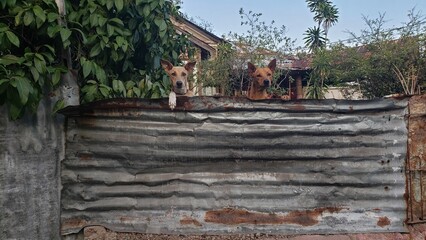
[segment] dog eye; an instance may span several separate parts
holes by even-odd
[[[176,73],[174,72],[170,75],[175,76],[176,76]]]
[[[271,76],[273,74],[269,73],[268,72],[267,76]]]
[[[182,73],[182,76],[186,76],[186,73]]]
[[[261,77],[260,73],[259,75],[258,73],[257,77]]]

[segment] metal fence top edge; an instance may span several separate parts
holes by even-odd
[[[318,112],[342,113],[371,112],[393,110],[407,108],[410,97],[392,98],[385,98],[369,100],[344,100],[330,99],[316,100],[310,99],[288,100],[275,99],[255,100],[251,100],[244,97],[177,97],[177,107],[172,111],[168,105],[168,98],[153,99],[127,98],[108,99],[75,106],[68,106],[58,112],[68,117],[79,116],[92,116],[103,115],[102,113],[115,112],[148,111],[180,112],[184,111],[191,112],[225,112],[229,111],[268,112],[309,112],[313,113]]]

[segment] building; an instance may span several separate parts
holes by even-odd
[[[171,22],[175,27],[177,33],[187,35],[190,41],[196,49],[196,54],[195,58],[198,63],[205,60],[212,60],[217,57],[218,45],[224,42],[223,39],[208,31],[197,25],[189,20],[179,16],[171,18]],[[191,84],[190,82],[190,86],[193,90],[194,94],[200,96],[205,95],[206,91],[209,92],[209,88],[203,89],[201,81],[197,81],[197,72],[199,73],[202,69],[196,67],[195,76],[195,83]],[[182,56],[183,60],[188,60],[186,56]]]

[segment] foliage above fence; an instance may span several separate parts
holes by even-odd
[[[178,61],[179,54],[188,50],[189,42],[186,37],[177,35],[169,19],[171,15],[177,14],[178,8],[169,0],[143,0],[129,1],[85,0],[79,1],[69,0],[65,1],[67,16],[58,15],[58,8],[54,0],[21,1],[9,0],[1,0],[0,5],[0,90],[0,105],[7,104],[12,119],[18,118],[27,110],[36,110],[41,99],[60,84],[61,75],[71,69],[77,70],[82,94],[82,103],[110,97],[158,97],[165,96],[169,83],[159,67],[161,58],[166,57],[174,62]]]

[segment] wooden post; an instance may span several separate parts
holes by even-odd
[[[202,57],[201,56],[201,50],[200,48],[198,52],[197,50],[197,62],[199,63],[197,71],[197,81],[196,79],[197,85],[197,95],[199,96],[203,96],[203,86],[201,76],[201,71],[203,71],[202,67],[201,66]]]
[[[303,97],[303,92],[302,79],[301,75],[298,75],[296,78],[296,89],[297,97],[295,98],[299,99],[302,99]]]

